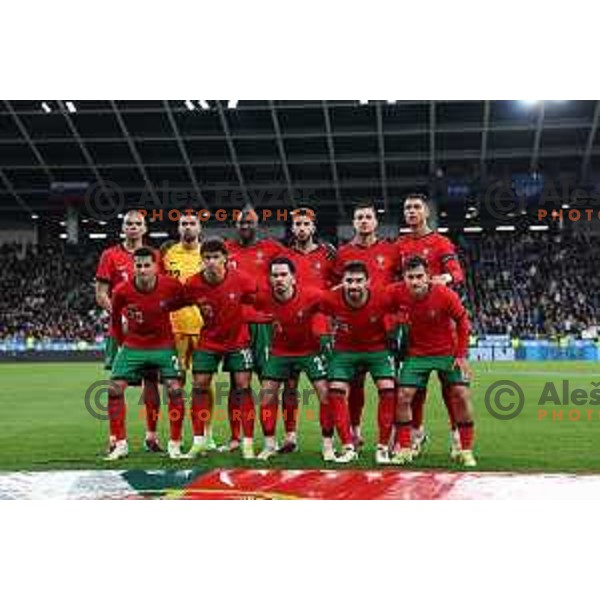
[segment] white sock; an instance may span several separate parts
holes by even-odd
[[[294,430],[293,432],[290,432],[286,433],[286,440],[287,442],[296,443],[297,438],[297,434]]]
[[[126,439],[122,439],[124,440],[120,440],[116,441],[116,447],[122,448],[123,447],[127,447],[128,444]]]
[[[253,445],[253,438],[250,438],[244,437],[243,440],[244,445],[251,446]]]
[[[325,450],[333,450],[333,439],[331,438],[323,438],[323,442],[322,442],[324,451]]]
[[[205,436],[201,435],[195,435],[193,438],[193,444],[203,444],[205,441]]]
[[[146,440],[150,441],[154,440],[154,442],[157,438],[157,434],[156,432],[146,431]]]
[[[271,449],[274,449],[275,447],[275,438],[273,437],[266,437],[264,438],[265,448]]]

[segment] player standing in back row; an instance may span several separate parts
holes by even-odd
[[[291,235],[291,241],[285,255],[291,260],[295,268],[295,278],[304,289],[310,287],[322,290],[328,289],[333,285],[336,250],[332,245],[317,241],[316,236],[317,226],[315,213],[311,208],[301,207],[293,211],[290,231]],[[283,454],[297,451],[298,382],[298,378],[293,378],[286,382],[283,393],[282,402],[283,409],[282,413],[286,435],[285,440],[278,452]],[[316,317],[321,323],[321,327],[326,328],[326,319],[323,314]]]
[[[378,223],[376,207],[371,203],[367,202],[355,206],[353,216],[354,238],[349,242],[339,247],[337,252],[334,277],[337,284],[341,281],[345,263],[352,261],[359,261],[365,264],[367,268],[371,287],[384,286],[392,282],[399,271],[399,263],[395,246],[387,240],[379,238],[377,234]],[[354,442],[358,446],[362,446],[361,422],[365,399],[364,385],[365,381],[365,372],[358,372],[350,387],[349,406]]]
[[[248,205],[241,211],[236,220],[237,239],[225,241],[228,258],[228,268],[232,271],[237,271],[245,275],[254,281],[260,289],[266,289],[268,285],[268,270],[270,261],[274,258],[285,253],[285,247],[274,239],[257,239],[258,216],[254,208]],[[253,356],[253,368],[260,379],[268,357],[271,334],[271,325],[262,323],[250,323],[251,345]],[[234,388],[233,380],[230,380],[230,390],[228,398],[228,410],[231,429],[231,439],[228,445],[221,447],[220,451],[236,451],[240,445],[240,421],[234,418],[234,414],[240,414],[241,407],[237,405],[236,396],[231,393]],[[251,314],[251,310],[245,307],[246,315]]]
[[[404,219],[412,231],[396,240],[396,247],[403,268],[407,259],[412,256],[420,256],[427,261],[428,269],[433,283],[446,285],[456,290],[464,281],[464,275],[458,259],[456,250],[452,242],[444,236],[434,231],[429,227],[428,222],[430,211],[426,197],[420,194],[411,194],[405,198],[404,207]],[[423,425],[423,412],[427,391],[424,387],[418,390],[412,401],[413,429],[413,448],[418,455],[427,438]],[[452,405],[449,391],[445,388],[442,381],[442,394],[448,412],[451,429],[451,453],[454,458],[460,450],[460,439],[452,409]]]

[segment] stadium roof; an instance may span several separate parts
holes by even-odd
[[[140,206],[140,198],[181,207],[188,197],[194,206],[237,207],[247,200],[259,206],[288,206],[294,202],[316,205],[321,215],[333,219],[347,215],[349,205],[358,199],[374,198],[383,210],[397,210],[397,202],[409,191],[416,190],[433,194],[449,222],[465,217],[465,207],[475,204],[494,179],[516,175],[568,179],[570,187],[592,184],[593,172],[600,172],[600,101],[239,101],[216,100],[200,101],[3,101],[0,105],[0,209],[6,211],[40,211],[64,208],[60,200],[80,194],[89,186],[116,186],[129,206]]]

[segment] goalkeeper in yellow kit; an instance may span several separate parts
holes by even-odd
[[[164,271],[169,275],[178,279],[181,283],[185,283],[191,276],[200,272],[203,266],[200,251],[200,239],[202,231],[202,226],[197,214],[191,211],[183,211],[179,223],[178,230],[180,238],[179,242],[170,241],[163,245],[161,249]],[[171,323],[181,370],[182,384],[185,384],[187,370],[191,370],[191,360],[192,354],[197,345],[203,323],[200,311],[197,306],[190,306],[171,313]],[[204,418],[204,424],[195,423],[192,411],[192,430],[194,434],[194,446],[202,429],[203,437],[202,449],[207,451],[216,449],[216,445],[213,439],[211,425],[214,401],[214,388],[210,395],[208,419]]]

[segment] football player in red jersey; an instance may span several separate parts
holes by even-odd
[[[393,281],[399,269],[396,250],[392,243],[377,236],[378,221],[376,207],[369,202],[356,205],[353,215],[354,239],[338,248],[335,265],[335,278],[338,283],[341,279],[344,265],[351,261],[362,261],[367,267],[371,286],[387,285]],[[365,378],[364,373],[358,375],[356,380],[352,382],[349,398],[349,407],[352,427],[356,446],[362,445],[361,422],[365,399],[364,390],[364,382]]]
[[[295,267],[295,279],[300,282],[303,288],[312,287],[319,289],[328,289],[333,283],[333,274],[335,263],[335,249],[332,245],[316,241],[316,215],[312,209],[305,207],[300,207],[292,211],[290,232],[291,236],[291,242],[287,249],[286,255],[290,258]],[[282,413],[286,435],[285,440],[278,453],[289,453],[297,450],[298,381],[294,378],[286,382],[282,399],[283,409]],[[322,315],[316,319],[325,320]]]
[[[426,388],[431,371],[436,370],[448,394],[460,437],[461,448],[456,457],[463,466],[476,467],[476,461],[473,454],[473,439],[474,435],[473,414],[468,388],[471,377],[471,371],[467,361],[469,329],[470,325],[467,313],[456,292],[442,284],[434,282],[433,277],[429,274],[426,260],[420,256],[413,256],[405,260],[404,282],[394,286],[390,293],[396,303],[404,308],[409,324],[407,352],[398,377],[398,396],[396,416],[396,438],[392,462],[396,464],[411,462],[414,455],[411,432],[411,403],[417,390]]]
[[[259,288],[268,288],[268,267],[271,260],[276,257],[285,253],[285,247],[274,239],[257,239],[258,221],[258,215],[252,206],[246,205],[237,217],[235,225],[238,239],[225,241],[228,257],[228,267],[246,275],[258,283]],[[269,324],[261,323],[250,323],[251,341],[251,346],[253,354],[253,369],[260,378],[268,356],[271,333],[271,328]],[[232,419],[230,414],[230,424],[232,428],[232,436],[229,444],[221,447],[219,451],[234,451],[239,448],[240,438],[239,421]],[[229,406],[233,406],[232,398],[229,399]],[[234,390],[232,381],[229,389]]]
[[[455,247],[449,239],[431,229],[428,224],[430,212],[426,197],[420,194],[411,194],[405,198],[404,207],[404,218],[411,231],[397,240],[396,247],[402,264],[411,256],[420,256],[426,259],[431,277],[433,282],[449,286],[455,289],[464,283],[464,275],[458,259]],[[413,439],[415,452],[419,454],[427,438],[423,425],[423,412],[427,389],[419,389],[414,397],[412,409],[413,419]],[[442,393],[448,412],[451,428],[451,453],[454,457],[460,449],[460,439],[456,426],[456,421],[452,412],[452,403],[448,392],[442,386]]]
[[[388,446],[391,435],[396,404],[395,379],[396,366],[388,337],[388,319],[399,307],[388,291],[389,286],[371,285],[367,266],[358,260],[345,264],[341,286],[324,293],[320,309],[334,319],[334,346],[328,364],[329,393],[328,398],[344,448],[344,453],[337,462],[349,462],[357,457],[350,429],[344,429],[349,416],[346,404],[351,382],[355,380],[356,374],[369,372],[378,390],[378,441],[375,459],[378,464],[389,464]]]
[[[243,433],[242,454],[245,459],[254,458],[253,439],[255,416],[252,391],[250,386],[253,366],[253,358],[250,346],[250,334],[243,305],[254,305],[258,289],[256,280],[242,272],[228,267],[226,243],[218,238],[205,240],[201,247],[201,252],[204,268],[201,272],[189,278],[185,284],[187,301],[200,307],[204,322],[197,347],[192,354],[193,387],[192,392],[192,412],[197,423],[207,419],[212,380],[222,362],[224,371],[229,371],[233,389],[229,393],[229,413],[232,426],[232,436],[239,435],[240,425]],[[194,443],[187,457],[192,458],[205,451],[204,441],[195,436]]]
[[[143,246],[143,238],[147,231],[145,217],[136,210],[130,210],[124,216],[122,230],[125,236],[124,242],[112,246],[104,250],[101,254],[96,273],[96,299],[98,306],[111,313],[111,293],[119,283],[132,279],[134,274],[134,263],[133,256],[135,251]],[[157,426],[160,408],[160,401],[158,387],[158,378],[156,372],[149,371],[143,375],[143,398],[146,409],[146,430],[145,447],[148,452],[163,452],[157,440]],[[114,336],[114,328],[110,324],[105,343],[105,369],[110,370],[117,351],[117,346]],[[111,436],[108,449],[113,449],[115,440]]]
[[[178,359],[172,333],[168,307],[171,302],[183,301],[183,286],[173,278],[158,274],[159,258],[153,249],[142,247],[133,252],[134,274],[133,278],[122,282],[115,287],[112,294],[111,326],[118,348],[112,367],[111,377],[113,384],[109,390],[108,409],[111,435],[115,440],[114,448],[108,453],[107,460],[116,460],[129,455],[125,424],[125,405],[124,392],[128,384],[139,383],[147,369],[158,370],[168,390],[169,405],[170,439],[168,445],[169,456],[174,459],[182,458],[181,449],[181,436],[185,410],[183,391],[180,384]],[[123,315],[126,319],[127,331],[123,327]]]
[[[334,418],[327,400],[328,387],[326,354],[331,345],[331,336],[327,330],[321,329],[318,319],[322,290],[318,288],[299,284],[295,265],[289,257],[278,257],[271,262],[270,289],[259,293],[256,307],[273,318],[273,336],[271,350],[261,381],[261,421],[266,444],[258,459],[267,460],[277,453],[275,435],[278,407],[278,395],[281,384],[292,378],[297,379],[303,371],[311,382],[319,400],[320,410],[319,415],[323,440],[322,452],[325,461],[336,461],[333,444]],[[298,410],[297,404],[292,410]],[[286,442],[288,433],[286,428]]]

